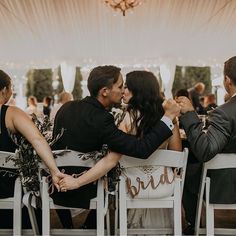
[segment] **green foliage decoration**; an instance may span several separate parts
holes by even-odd
[[[76,67],[76,71],[75,80],[74,88],[72,92],[73,96],[75,100],[80,100],[82,97],[82,90],[81,81],[83,80],[82,75],[80,69],[80,67]]]
[[[192,87],[198,82],[202,82],[206,85],[204,94],[212,93],[211,92],[212,87],[211,82],[211,78],[210,67],[189,67],[191,66],[185,67],[185,73],[184,77],[181,71],[182,71],[182,67],[180,66],[176,66],[175,76],[172,88],[172,93],[174,97],[176,93],[179,89],[188,89]]]
[[[10,160],[13,161],[15,166],[18,167],[16,175],[19,176],[23,187],[25,187],[28,192],[32,192],[35,196],[39,196],[39,163],[41,160],[31,144],[27,141],[25,137],[18,133],[15,134],[8,130],[10,136],[16,145],[17,145],[17,149],[15,155],[9,156],[8,161]],[[63,135],[65,129],[61,129],[61,132],[53,139],[51,133],[47,131],[50,130],[52,125],[48,117],[46,115],[42,121],[37,118],[35,114],[33,114],[32,119],[36,126],[44,137],[48,143],[50,147]]]
[[[26,77],[28,78],[26,86],[27,88],[26,95],[27,97],[31,96],[31,95],[36,97],[38,101],[38,102],[42,102],[44,97],[47,96],[52,96],[53,91],[52,84],[52,70],[50,69],[32,69],[27,72]]]
[[[26,77],[28,78],[26,86],[26,97],[33,96],[37,98],[38,102],[42,102],[44,97],[47,96],[52,96],[60,93],[63,92],[64,88],[61,73],[61,69],[59,65],[58,72],[58,82],[59,82],[58,86],[55,91],[54,89],[53,91],[52,82],[52,78],[53,74],[52,69],[32,69],[27,72]],[[82,79],[83,79],[80,71],[80,67],[76,67],[76,71],[74,88],[72,92],[73,95],[75,100],[80,100],[82,97],[82,88],[81,83]]]

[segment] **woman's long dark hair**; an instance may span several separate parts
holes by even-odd
[[[0,70],[0,91],[6,87],[8,90],[9,85],[11,84],[11,80],[10,78],[4,71]]]
[[[146,71],[134,71],[126,74],[126,85],[128,89],[132,92],[132,97],[129,102],[127,109],[130,113],[134,121],[134,124],[137,130],[137,136],[140,137],[144,134],[150,131],[151,128],[160,120],[164,113],[164,110],[162,106],[163,99],[160,92],[160,88],[157,79],[153,73]]]

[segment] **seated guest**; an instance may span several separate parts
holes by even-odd
[[[45,163],[49,169],[53,179],[54,183],[59,191],[58,181],[64,176],[58,169],[55,162],[50,148],[48,144],[34,124],[27,115],[23,111],[18,108],[14,106],[9,106],[5,105],[11,97],[12,93],[12,89],[11,80],[9,76],[4,72],[0,69],[0,118],[1,116],[0,125],[0,150],[8,152],[15,152],[16,146],[11,139],[8,132],[9,131],[13,133],[18,133],[24,136],[32,145],[38,154],[42,159]],[[14,185],[16,176],[12,177],[7,174],[7,175],[0,173],[0,198],[12,197],[14,193]],[[12,210],[1,210],[0,215],[1,213],[0,227],[5,228],[12,227]]]
[[[38,117],[40,118],[43,117],[43,112],[38,109],[38,105],[37,98],[34,96],[29,96],[28,101],[27,99],[28,106],[25,110],[26,113],[30,115],[34,114]]]
[[[179,97],[177,101],[181,108],[181,114],[180,120],[183,126],[190,144],[191,149],[195,155],[199,162],[206,162],[212,159],[217,153],[236,153],[236,110],[236,57],[232,57],[224,63],[224,85],[231,98],[228,102],[214,109],[209,115],[208,121],[209,123],[207,130],[203,130],[203,127],[189,99],[185,97]],[[236,172],[234,168],[225,170],[224,169],[216,170],[212,170],[208,173],[211,178],[210,195],[210,203],[227,204],[236,204],[236,190],[235,186],[236,178]]]
[[[63,104],[65,104],[65,103],[73,100],[73,95],[71,93],[65,92],[63,92],[59,94],[58,102],[56,105],[55,103],[52,109],[51,108],[50,119],[53,123],[56,115],[56,114]]]
[[[202,113],[204,110],[203,106],[200,102],[200,96],[204,93],[205,89],[205,85],[201,82],[199,82],[195,84],[194,87],[189,89],[189,92],[190,98],[192,102],[194,108],[198,114],[204,114]]]
[[[189,94],[188,90],[184,89],[181,89],[177,91],[175,97],[176,98],[181,97],[179,96],[184,96],[188,98],[189,98],[190,95]]]
[[[187,222],[187,226],[183,231],[184,234],[193,235],[194,233],[195,218],[196,214],[197,205],[199,188],[201,175],[202,168],[202,164],[197,160],[194,154],[191,150],[190,146],[189,141],[184,138],[182,140],[182,145],[184,149],[186,146],[189,150],[187,165],[186,172],[185,181],[182,200],[185,213],[185,219]],[[178,97],[183,96],[189,98],[189,94],[187,90],[183,89],[180,89],[176,94],[175,99],[178,100]],[[182,129],[182,125],[181,123],[179,125]]]
[[[127,74],[123,100],[124,104],[128,104],[127,111],[122,115],[123,119],[120,122],[119,128],[125,132],[134,135],[137,137],[141,137],[150,130],[152,129],[153,125],[160,120],[164,113],[164,110],[162,106],[163,101],[158,82],[153,73],[145,71],[134,71]],[[117,165],[121,155],[115,155],[111,152],[99,161],[96,165],[81,176],[77,178],[73,178],[72,176],[66,177],[60,181],[60,187],[63,189],[72,190],[94,181],[103,176],[111,169]],[[129,211],[128,216],[128,223],[131,228],[138,227],[163,227],[172,225],[171,218],[168,210],[164,209],[134,209]],[[173,135],[162,144],[159,148],[162,149],[167,149],[181,151],[182,149],[179,131],[177,122],[173,131]],[[154,178],[155,184],[158,183],[160,176],[166,172],[170,178],[173,178],[173,172],[171,168],[160,166],[156,172]],[[172,195],[173,185],[169,183],[166,183],[159,187],[161,196]],[[145,179],[145,169],[147,166],[140,171],[139,176],[141,180]],[[149,186],[146,192],[146,197],[152,191],[158,192],[158,189],[153,190],[150,185]],[[137,182],[130,183],[137,187]],[[140,190],[143,191],[142,195],[145,194],[145,190]],[[147,219],[147,215],[151,216]],[[145,184],[148,183],[144,180]],[[155,221],[159,218],[158,222]]]
[[[123,86],[123,79],[119,68],[112,66],[100,66],[93,69],[90,74],[88,80],[88,86],[91,96],[85,98],[80,101],[74,101],[64,104],[58,112],[55,119],[54,128],[54,135],[60,132],[62,126],[65,130],[64,134],[54,147],[60,149],[66,148],[83,152],[98,151],[102,149],[103,144],[107,144],[109,149],[113,151],[113,155],[121,156],[118,153],[145,159],[152,153],[166,140],[171,136],[173,127],[172,120],[178,115],[179,109],[175,101],[169,100],[165,102],[163,116],[158,120],[152,121],[153,127],[140,138],[124,133],[116,127],[113,116],[107,110],[116,104],[120,103],[124,93]],[[85,209],[89,207],[90,199],[96,197],[96,187],[93,183],[65,193],[56,193],[52,196],[56,204],[72,207],[81,207]],[[66,173],[74,173],[78,170],[66,168]],[[80,168],[77,173],[84,171],[84,168]],[[65,187],[64,191],[68,190]]]
[[[50,116],[51,108],[52,98],[50,96],[46,96],[45,98],[44,96],[43,103],[43,113],[44,115],[49,117]]]
[[[206,96],[205,109],[205,110],[208,115],[208,111],[209,112],[213,110],[217,107],[216,100],[216,98],[214,94],[210,94]]]

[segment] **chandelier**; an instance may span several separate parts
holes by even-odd
[[[141,4],[141,0],[105,0],[105,3],[109,6],[113,8],[115,10],[120,10],[122,12],[123,16],[125,16],[125,12],[128,10],[133,8]]]

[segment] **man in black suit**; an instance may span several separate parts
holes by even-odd
[[[58,112],[55,118],[54,131],[54,135],[60,132],[61,128],[66,129],[60,140],[55,145],[54,149],[62,149],[66,148],[82,152],[88,152],[101,150],[103,144],[107,144],[109,149],[116,152],[127,155],[145,159],[153,152],[167,139],[172,135],[172,131],[173,126],[172,121],[179,113],[180,109],[175,101],[170,99],[163,104],[165,111],[164,115],[149,134],[140,139],[128,134],[124,133],[116,127],[113,116],[109,113],[109,109],[115,104],[121,103],[122,96],[124,91],[123,86],[123,79],[119,68],[112,66],[100,66],[93,69],[90,74],[88,80],[88,86],[91,96],[87,97],[80,101],[75,101],[69,102],[63,105]],[[55,193],[53,197],[55,203],[71,207],[89,208],[89,200],[96,196],[96,185],[90,184],[78,189],[64,193]],[[75,173],[74,170],[65,173]],[[80,172],[84,170],[82,168]]]
[[[185,97],[179,97],[177,100],[181,108],[181,114],[180,121],[183,126],[190,144],[190,148],[200,163],[206,162],[213,158],[217,153],[236,153],[236,75],[236,57],[233,57],[224,63],[224,85],[231,98],[228,102],[218,107],[209,113],[208,126],[207,130],[203,130],[203,126],[196,113],[189,99]],[[221,170],[212,170],[208,173],[211,177],[210,202],[215,203],[229,204],[236,203],[236,190],[235,186],[236,178],[236,171],[233,169]]]

